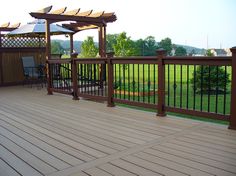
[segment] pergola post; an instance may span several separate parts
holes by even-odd
[[[101,57],[105,57],[106,55],[106,26],[104,23],[103,25],[99,26],[98,30],[99,34],[99,54]]]
[[[72,54],[74,51],[73,37],[74,34],[69,34],[70,38],[70,55],[72,58]]]
[[[230,118],[229,129],[233,129],[236,130],[236,97],[235,99],[236,95],[236,47],[232,47],[234,48],[231,48],[232,56],[232,72],[231,89],[231,99],[230,114]]]
[[[50,31],[50,27],[51,21],[47,20],[46,20],[45,24],[46,30],[45,29],[46,33],[45,31],[46,45],[46,64],[47,62],[46,66],[47,82],[47,87],[48,95],[52,95],[52,89],[51,91],[52,85],[52,79],[51,68],[48,62],[49,59],[50,61],[51,55],[51,46]]]
[[[99,53],[100,57],[106,57],[106,26],[104,23],[102,26],[101,24],[98,28],[99,38]],[[106,78],[106,66],[107,65],[103,64],[101,66],[100,76],[101,88],[103,87],[103,82]]]

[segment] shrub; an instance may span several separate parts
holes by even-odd
[[[215,93],[215,92],[219,93],[223,93],[226,88],[227,91],[227,86],[229,83],[230,82],[229,77],[229,73],[225,73],[225,71],[222,67],[214,66],[198,66],[195,72],[193,72],[193,76],[191,80],[190,81],[192,85],[195,92],[200,94],[202,89],[202,93]],[[195,85],[194,87],[194,83],[195,81]],[[210,72],[210,76],[209,74]],[[194,78],[195,76],[195,80]],[[210,86],[209,84],[210,82]]]

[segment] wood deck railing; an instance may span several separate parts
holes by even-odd
[[[79,97],[89,98],[99,101],[107,101],[108,106],[111,107],[118,103],[147,108],[156,109],[158,116],[165,116],[167,111],[196,116],[229,121],[229,129],[236,129],[236,97],[236,80],[236,48],[232,48],[232,57],[167,57],[164,50],[159,50],[156,57],[114,57],[112,53],[108,53],[106,58],[93,58],[79,59],[74,57],[69,60],[49,60],[49,85],[48,89],[49,93],[54,91],[73,95],[73,99],[79,99]],[[227,81],[228,76],[230,81]]]

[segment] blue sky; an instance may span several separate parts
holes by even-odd
[[[236,0],[145,0],[78,0],[19,0],[8,0],[1,4],[0,13],[0,24],[10,21],[11,23],[20,22],[25,23],[33,20],[28,13],[32,11],[36,11],[42,8],[50,5],[54,5],[54,9],[60,8],[66,6],[71,10],[75,8],[81,8],[82,11],[93,9],[95,11],[100,11],[104,10],[108,12],[114,11],[116,13],[118,20],[114,23],[108,24],[107,33],[119,33],[125,31],[134,40],[152,35],[158,41],[166,37],[170,37],[173,43],[190,45],[202,48],[207,48],[207,37],[208,39],[208,48],[228,48],[236,45]],[[86,36],[91,35],[97,40],[97,30],[90,30],[92,31],[78,33],[75,38],[77,40],[83,40]]]

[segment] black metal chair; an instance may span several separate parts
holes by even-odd
[[[34,84],[41,84],[42,88],[46,80],[45,77],[44,65],[38,65],[36,66],[33,56],[25,56],[21,58],[22,60],[23,69],[24,73],[25,81],[24,79],[24,84],[30,84],[32,88],[33,83]]]

